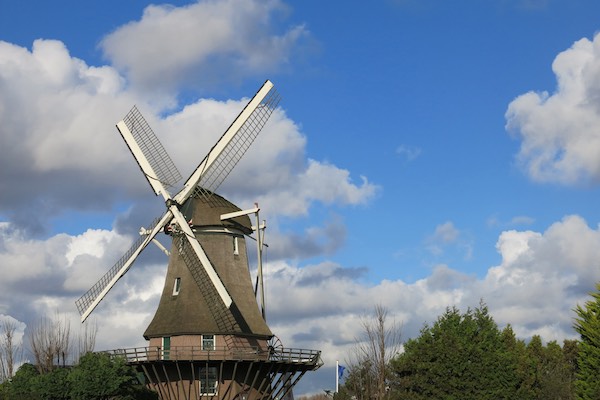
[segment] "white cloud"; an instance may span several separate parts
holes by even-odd
[[[125,73],[134,86],[143,91],[170,91],[184,84],[207,88],[224,76],[234,80],[275,70],[287,65],[299,41],[309,34],[303,26],[291,26],[281,33],[274,33],[274,19],[279,19],[286,11],[285,6],[277,0],[259,1],[228,0],[224,1],[207,0],[181,7],[166,5],[151,5],[146,8],[141,19],[124,25],[105,37],[101,44],[104,54],[118,68]],[[152,42],[151,46],[143,45]]]
[[[510,103],[506,113],[507,129],[522,141],[518,156],[518,160],[532,179],[539,181],[559,182],[565,184],[600,180],[600,35],[596,35],[592,41],[584,38],[574,43],[572,47],[557,56],[552,66],[559,85],[554,93],[542,92],[529,92],[520,96]]]
[[[573,307],[584,302],[594,283],[600,279],[600,228],[590,228],[580,216],[567,216],[543,232],[510,230],[504,232],[498,237],[497,249],[503,259],[499,265],[490,267],[485,277],[481,279],[461,273],[447,265],[436,265],[430,276],[412,283],[392,279],[369,283],[367,269],[354,269],[330,262],[300,267],[281,260],[266,262],[267,316],[271,328],[287,346],[325,350],[324,357],[329,368],[337,358],[343,360],[355,337],[360,336],[359,318],[370,312],[375,304],[382,304],[389,308],[391,319],[402,325],[403,338],[415,337],[424,323],[433,321],[451,304],[464,309],[476,306],[481,298],[487,303],[494,318],[501,327],[510,323],[519,337],[526,338],[539,333],[547,340],[575,337],[572,327]],[[38,315],[51,315],[56,309],[65,313],[75,328],[79,324],[73,302],[83,292],[74,286],[72,290],[64,290],[76,270],[86,271],[89,286],[97,279],[92,274],[101,275],[126,244],[128,238],[109,231],[90,231],[78,236],[59,235],[43,240],[32,240],[9,230],[5,232],[1,244],[3,265],[10,279],[0,280],[0,304],[4,305],[4,313],[28,324],[35,321]],[[162,288],[166,261],[163,254],[157,262],[136,264],[111,292],[94,314],[100,325],[97,347],[102,349],[145,345],[141,335],[153,315]],[[322,386],[326,380],[325,368],[309,381]],[[19,257],[23,254],[37,254],[27,264]],[[67,254],[75,260],[70,267]],[[87,258],[85,263],[76,261],[82,257]]]
[[[505,229],[511,227],[531,225],[535,222],[535,219],[529,216],[521,215],[512,217],[509,221],[503,221],[499,219],[497,215],[493,215],[488,218],[486,222],[488,226],[493,227],[500,227]]]
[[[70,57],[62,42],[37,40],[31,51],[4,42],[0,44],[0,82],[5,90],[0,98],[0,117],[3,121],[3,133],[0,137],[0,147],[11,150],[0,161],[0,187],[6,195],[0,199],[0,211],[9,215],[13,223],[40,231],[48,219],[69,211],[111,210],[116,202],[151,201],[150,191],[114,126],[134,103],[138,105],[184,175],[191,172],[248,100],[219,101],[202,99],[163,119],[156,115],[160,112],[122,88],[120,76],[110,67],[98,68],[87,66],[83,61]],[[275,112],[265,130],[223,187],[223,192],[243,206],[258,200],[274,215],[304,216],[312,203],[363,204],[373,197],[377,187],[362,176],[359,184],[353,183],[349,171],[315,160],[305,159],[306,138],[295,123],[280,109]]]
[[[473,249],[472,241],[465,234],[455,227],[453,222],[448,221],[435,227],[434,233],[426,239],[427,248],[431,254],[438,256],[443,254],[450,248],[455,248],[461,253],[463,258],[467,260],[472,257]]]
[[[410,162],[414,160],[420,156],[422,150],[418,147],[403,144],[403,145],[398,146],[397,150],[396,148],[396,153],[403,158],[406,162]]]
[[[491,314],[501,328],[510,322],[518,337],[526,339],[537,333],[545,340],[561,340],[576,337],[572,328],[573,306],[584,303],[588,292],[594,289],[594,283],[600,279],[600,230],[590,228],[580,216],[567,216],[543,232],[523,231],[506,231],[499,236],[497,248],[502,258],[501,264],[490,268],[483,280],[468,276],[445,265],[436,266],[429,277],[412,283],[386,280],[372,284],[365,283],[359,275],[344,274],[345,268],[328,262],[302,269],[282,263],[268,266],[268,299],[274,299],[267,305],[273,330],[286,343],[327,350],[325,355],[326,366],[331,367],[337,358],[342,360],[353,340],[359,333],[357,317],[371,310],[375,304],[381,303],[390,309],[392,318],[403,325],[402,334],[404,339],[417,336],[424,322],[433,322],[449,305],[455,305],[464,310],[468,307],[477,307],[481,298],[488,304]]]
[[[598,268],[600,252],[600,231],[589,227],[580,216],[566,216],[563,220],[552,225],[543,233],[528,231],[521,232],[507,231],[500,236],[497,247],[502,256],[502,264],[489,269],[487,276],[481,283],[481,293],[490,293],[485,297],[490,307],[501,321],[510,322],[518,335],[527,336],[534,332],[545,330],[554,333],[552,337],[544,337],[548,340],[565,338],[572,335],[572,308],[586,297],[587,292],[594,289],[593,284],[600,279],[600,272]]]
[[[24,343],[24,337],[26,326],[26,324],[14,318],[9,315],[5,315],[0,312],[0,344],[4,338],[3,336],[5,332],[4,329],[4,325],[5,323],[14,328],[12,343],[15,350],[21,348],[22,350]]]
[[[457,240],[460,234],[459,230],[457,229],[451,221],[448,221],[443,224],[437,226],[434,233],[432,240],[437,241],[444,243],[451,243]]]
[[[109,231],[101,230],[88,229],[85,233],[74,237],[68,247],[66,257],[69,264],[72,264],[76,257],[82,255],[90,255],[98,258],[102,256],[108,243],[113,235]]]
[[[130,161],[122,146],[112,131],[114,123],[134,101],[132,97],[123,91],[119,75],[109,67],[90,67],[80,60],[71,57],[61,41],[36,40],[31,50],[0,41],[0,118],[2,125],[0,148],[7,150],[0,159],[0,189],[4,194],[0,200],[0,212],[11,217],[14,223],[40,230],[45,220],[59,214],[65,209],[86,210],[100,210],[110,208],[110,204],[120,193],[133,192],[140,187],[127,178],[139,173],[129,166]],[[119,182],[113,182],[114,175],[120,177]]]

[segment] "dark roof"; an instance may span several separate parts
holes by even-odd
[[[192,197],[182,205],[181,210],[188,220],[191,220],[194,226],[222,226],[238,228],[246,234],[252,233],[252,223],[247,215],[224,221],[220,219],[221,215],[237,211],[241,211],[241,209],[221,196],[215,193],[196,191]]]

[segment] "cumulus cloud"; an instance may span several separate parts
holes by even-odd
[[[595,282],[600,279],[600,228],[590,228],[581,217],[573,215],[553,224],[543,232],[509,230],[499,234],[497,249],[502,258],[501,264],[489,268],[486,275],[481,279],[468,275],[442,264],[435,267],[430,276],[412,283],[387,280],[370,284],[361,279],[367,271],[346,271],[340,266],[329,262],[302,268],[283,263],[269,264],[267,268],[268,284],[268,299],[273,299],[268,306],[271,327],[285,342],[304,347],[327,350],[324,355],[327,366],[335,365],[335,359],[342,359],[360,332],[359,318],[372,311],[373,305],[382,304],[391,310],[390,318],[402,324],[402,335],[404,339],[417,336],[424,323],[433,321],[451,304],[463,310],[477,306],[482,298],[486,302],[495,321],[502,327],[510,323],[518,337],[526,339],[538,333],[545,340],[561,340],[576,337],[572,328],[573,306],[584,303]]]
[[[337,264],[326,263],[300,268],[284,263],[269,264],[266,269],[270,298],[276,299],[269,308],[277,331],[284,338],[291,340],[296,328],[301,327],[300,332],[311,332],[319,327],[333,327],[340,319],[350,321],[362,313],[371,311],[373,306],[380,303],[392,310],[394,318],[403,322],[403,337],[415,337],[425,321],[433,321],[451,304],[464,309],[477,306],[481,298],[489,305],[491,313],[500,326],[510,323],[519,337],[526,338],[539,333],[547,340],[570,338],[575,334],[571,328],[574,305],[585,301],[588,292],[594,290],[594,284],[600,277],[600,229],[589,227],[581,217],[572,214],[553,224],[543,232],[510,230],[504,232],[498,237],[497,249],[502,258],[501,264],[489,268],[486,276],[480,279],[459,272],[446,265],[437,265],[429,276],[413,283],[385,280],[375,284],[364,283],[361,279],[363,272],[344,268]],[[346,343],[359,327],[348,330],[335,328],[327,331],[327,341]],[[318,347],[323,338],[314,337],[307,346]],[[287,291],[288,287],[294,287],[294,294]]]
[[[311,205],[317,202],[322,204],[365,205],[376,196],[380,188],[362,175],[356,184],[349,171],[326,162],[305,158],[306,138],[296,123],[288,118],[284,110],[277,108],[251,148],[219,189],[228,198],[243,207],[257,202],[274,217],[281,216],[294,217],[306,215]],[[192,171],[242,109],[249,99],[222,101],[203,99],[162,120],[152,120],[151,124],[164,142],[171,143],[170,153],[184,176]],[[188,144],[195,143],[195,147]]]
[[[71,57],[62,42],[37,40],[31,51],[8,43],[0,43],[0,84],[4,89],[0,98],[0,116],[3,121],[3,133],[0,137],[0,147],[12,150],[0,159],[0,188],[5,194],[0,200],[0,211],[10,217],[13,223],[30,231],[42,232],[49,219],[69,210],[90,211],[110,211],[117,202],[152,201],[147,185],[113,125],[136,102],[184,175],[190,173],[249,99],[222,101],[203,99],[165,117],[160,117],[158,110],[126,91],[120,83],[122,79],[111,67],[96,68],[88,66],[82,61]],[[281,109],[276,111],[264,132],[238,169],[223,187],[225,193],[243,204],[251,204],[257,200],[280,215],[295,216],[305,214],[312,203],[365,204],[374,194],[377,187],[363,177],[359,184],[353,184],[349,171],[329,164],[306,158],[304,152],[306,140],[298,126]]]
[[[596,35],[592,40],[584,38],[574,43],[572,47],[559,54],[554,60],[552,68],[557,80],[557,88],[553,93],[532,91],[519,96],[509,104],[506,114],[507,129],[522,141],[517,159],[531,178],[537,181],[570,184],[600,180],[600,35]]]
[[[42,231],[46,220],[60,214],[64,209],[83,210],[107,210],[120,192],[135,192],[136,185],[128,179],[136,171],[124,167],[128,161],[127,154],[115,150],[123,148],[112,131],[112,123],[133,101],[132,97],[121,91],[122,85],[120,76],[110,67],[91,67],[70,55],[62,42],[37,39],[30,50],[0,41],[0,119],[2,123],[0,146],[4,150],[0,162],[0,189],[4,193],[0,201],[0,211],[18,225],[30,227],[30,231]],[[115,175],[121,176],[120,182],[111,182]]]
[[[276,225],[273,233],[269,227],[268,235],[270,248],[269,253],[270,259],[306,259],[312,257],[324,255],[333,255],[344,244],[347,234],[346,227],[343,222],[339,217],[335,217],[321,226],[313,226],[300,233],[292,232],[282,232]]]
[[[208,1],[181,8],[150,7],[142,19],[115,31],[101,45],[117,66],[93,66],[70,55],[64,43],[54,40],[36,40],[30,49],[0,41],[0,118],[2,125],[0,148],[5,150],[0,158],[0,214],[7,220],[0,222],[0,262],[4,276],[0,283],[0,314],[18,321],[21,328],[31,327],[44,315],[52,315],[58,310],[75,328],[79,319],[73,302],[99,279],[130,246],[139,228],[165,209],[162,203],[153,196],[114,126],[136,103],[185,177],[192,171],[249,99],[221,100],[201,98],[174,112],[169,109],[171,103],[140,96],[139,85],[161,73],[169,90],[186,81],[191,70],[207,72],[214,60],[236,61],[252,73],[269,71],[285,64],[289,51],[305,32],[303,27],[292,27],[279,35],[270,33],[271,15],[282,7],[279,2],[212,2]],[[275,111],[264,131],[222,188],[224,194],[243,207],[259,200],[269,220],[269,232],[274,234],[272,243],[286,250],[296,248],[290,256],[299,258],[333,253],[344,241],[347,230],[339,217],[307,227],[303,236],[279,230],[277,219],[305,216],[313,205],[354,206],[367,204],[379,189],[365,177],[353,178],[349,170],[306,157],[306,137],[298,125],[280,108]],[[145,345],[141,335],[156,307],[164,280],[166,262],[165,255],[150,245],[93,314],[99,320],[98,349]],[[172,22],[175,16],[179,22],[206,19],[218,24],[227,34],[223,40],[231,44],[229,48],[188,49],[193,58],[176,62],[186,71],[174,69],[169,75],[170,61],[156,66],[156,70],[145,70],[138,59],[120,53],[115,39],[134,40],[140,32],[158,34],[154,29],[175,29]],[[49,221],[94,212],[113,216],[112,227],[90,227],[81,232],[63,233],[53,231]],[[347,270],[338,266],[338,274],[351,278],[363,274],[363,270]],[[312,278],[308,276],[299,283],[310,287]],[[244,43],[250,37],[262,43]]]
[[[324,388],[336,359],[342,359],[360,333],[360,318],[370,313],[377,303],[390,308],[390,318],[402,325],[403,339],[415,337],[424,323],[433,321],[451,304],[463,309],[476,306],[482,298],[488,305],[492,315],[500,326],[510,323],[518,336],[524,338],[540,333],[546,341],[575,337],[572,329],[573,307],[584,302],[600,275],[600,227],[591,228],[581,216],[571,215],[553,224],[543,232],[508,230],[498,235],[497,248],[502,262],[490,267],[483,278],[467,275],[445,264],[436,265],[428,277],[414,282],[398,280],[369,281],[367,268],[351,268],[329,261],[303,266],[296,265],[284,260],[268,260],[264,268],[266,282],[267,316],[271,328],[287,346],[322,350],[327,366],[304,384],[306,390]],[[76,237],[62,234],[43,240],[32,240],[25,235],[11,234],[4,223],[1,262],[8,277],[0,281],[0,311],[26,324],[33,324],[37,315],[51,315],[56,309],[65,313],[75,328],[78,324],[73,302],[81,293],[78,288],[91,285],[104,270],[101,265],[108,266],[127,244],[129,238],[112,231],[90,230]],[[145,345],[141,334],[149,322],[157,305],[164,280],[166,259],[161,255],[162,259],[140,260],[109,294],[94,314],[101,321],[97,347],[102,349]],[[75,278],[76,268],[86,272]],[[23,260],[24,254],[37,256]]]
[[[140,20],[131,22],[117,29],[102,40],[101,47],[107,59],[120,70],[124,72],[133,86],[146,92],[169,93],[185,84],[198,88],[211,86],[225,77],[235,80],[268,72],[287,66],[292,56],[292,51],[308,33],[303,25],[287,27],[283,32],[275,32],[274,15],[280,18],[285,15],[286,8],[279,0],[259,1],[249,1],[233,0],[219,1],[209,0],[182,7],[175,7],[168,5],[149,5]],[[146,47],[145,43],[153,43]]]
[[[461,307],[474,306],[482,298],[488,303],[494,316],[500,324],[511,323],[520,336],[527,336],[544,329],[558,329],[556,335],[547,339],[570,337],[573,333],[570,325],[571,311],[575,304],[583,302],[600,275],[600,229],[590,228],[580,216],[568,216],[541,232],[512,230],[503,232],[498,239],[497,248],[503,260],[499,265],[490,267],[485,277],[480,279],[459,272],[446,265],[438,265],[428,277],[412,283],[386,280],[376,283],[369,283],[363,279],[369,270],[348,268],[331,262],[299,267],[282,260],[268,262],[265,266],[270,321],[281,329],[280,335],[292,335],[294,323],[304,325],[303,331],[315,329],[329,318],[354,317],[369,311],[378,302],[390,308],[405,326],[405,336],[416,335],[423,322],[434,319],[448,305],[455,304]],[[55,254],[77,254],[74,260],[85,255],[105,262],[115,254],[102,253],[88,244],[95,241],[102,249],[110,232],[90,231],[76,237],[60,235],[45,241],[13,237],[5,247],[3,262],[9,272],[24,267],[18,255],[37,253],[47,261],[44,269],[32,261],[26,274],[13,276],[1,282],[2,303],[18,310],[12,286],[20,286],[22,291],[18,303],[24,303],[22,296],[41,297],[36,306],[50,308],[62,306],[69,311],[73,306],[67,302],[79,294],[72,291],[68,295],[62,290],[57,298],[57,288],[47,284],[43,292],[26,291],[21,288],[37,279],[47,280],[54,275],[58,286],[67,282],[74,264],[69,264],[66,256],[59,257]],[[166,261],[134,267],[132,277],[120,283],[100,310],[102,315],[123,311],[136,314],[138,322],[150,317],[161,290]],[[94,272],[88,271],[86,285],[95,282]],[[311,346],[315,347],[322,338],[313,336]],[[344,342],[346,333],[340,332],[339,342]]]
[[[567,216],[561,221],[553,224],[543,233],[528,231],[506,231],[501,234],[497,244],[498,250],[502,256],[502,264],[489,269],[488,273],[481,284],[481,291],[491,293],[486,298],[499,319],[512,323],[516,333],[525,337],[544,332],[554,332],[551,336],[545,335],[545,339],[561,339],[572,335],[572,308],[583,301],[589,291],[593,290],[593,285],[600,277],[598,271],[600,251],[597,246],[600,242],[600,231],[589,227],[580,216]]]

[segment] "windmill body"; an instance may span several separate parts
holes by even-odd
[[[113,350],[113,354],[123,356],[144,375],[146,385],[157,392],[162,399],[273,399],[291,395],[292,388],[306,372],[320,368],[320,351],[283,348],[271,331],[264,318],[264,302],[259,309],[249,269],[245,237],[255,232],[261,244],[259,224],[253,227],[249,217],[239,208],[214,192],[248,148],[280,100],[268,80],[248,104],[186,182],[181,190],[172,197],[168,190],[179,177],[179,173],[144,119],[135,107],[117,126],[155,194],[164,196],[167,211],[147,228],[140,230],[141,237],[123,257],[86,293],[76,302],[84,321],[116,283],[129,269],[142,250],[161,232],[171,235],[172,241],[163,291],[155,315],[144,333],[148,347]]]

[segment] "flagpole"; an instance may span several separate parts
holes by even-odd
[[[336,380],[335,393],[338,393],[339,385],[339,360],[336,360],[336,367],[335,372]]]

